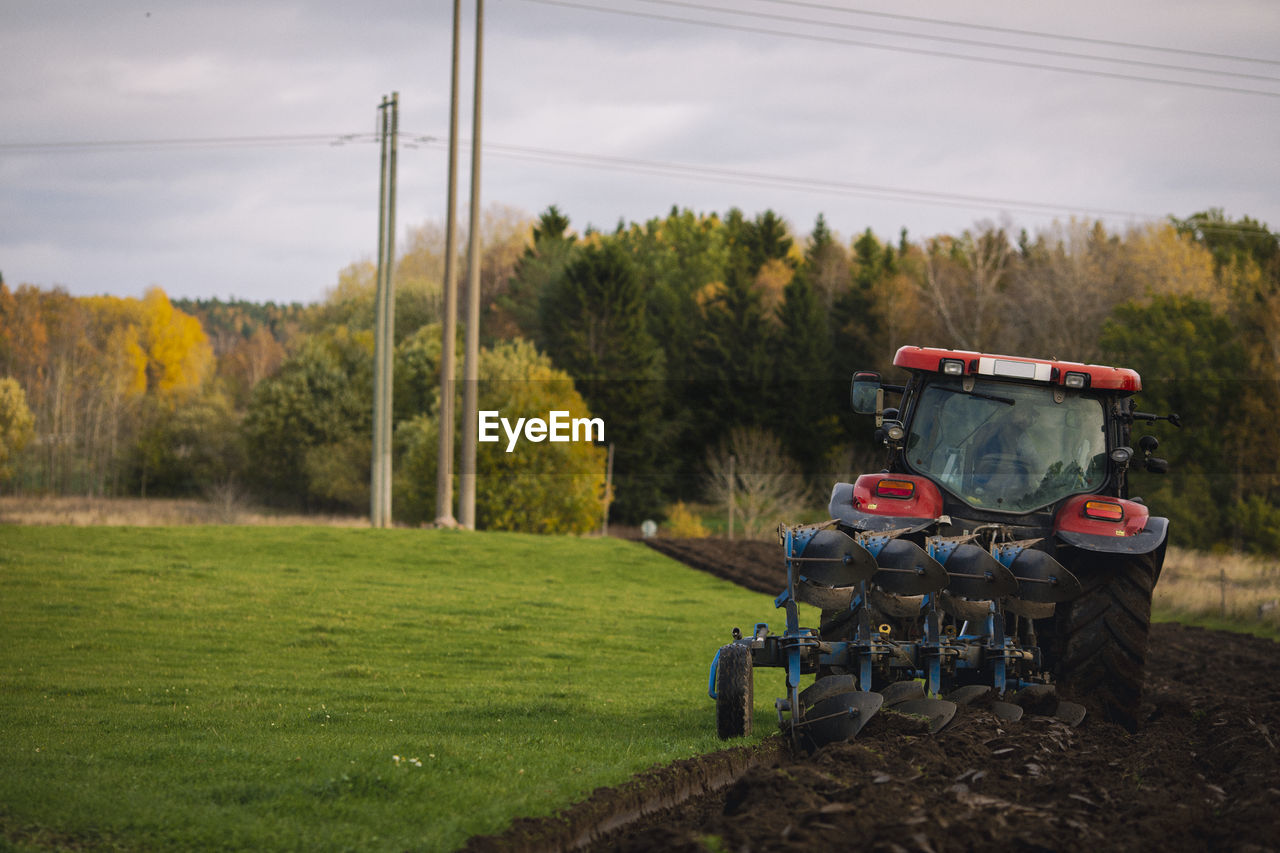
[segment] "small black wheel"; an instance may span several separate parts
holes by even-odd
[[[748,736],[752,729],[753,687],[753,671],[751,649],[743,644],[733,643],[720,647],[716,681],[717,734],[721,739]]]

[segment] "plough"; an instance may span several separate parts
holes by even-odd
[[[734,640],[716,653],[709,680],[709,694],[717,701],[717,728],[721,738],[740,736],[750,732],[753,696],[751,671],[755,666],[785,669],[786,696],[775,701],[779,724],[797,745],[814,746],[855,736],[881,707],[927,717],[930,731],[939,731],[953,719],[957,705],[990,698],[990,709],[1007,720],[1021,717],[1023,707],[1007,699],[1031,702],[1074,726],[1086,715],[1082,705],[1055,698],[1053,681],[1035,644],[1034,617],[1051,615],[1055,603],[1077,595],[1081,583],[1033,540],[999,541],[999,528],[959,537],[926,537],[924,547],[901,536],[906,530],[848,535],[832,522],[779,529],[787,567],[787,585],[774,602],[785,611],[786,627],[779,635],[760,622],[749,637],[734,629]],[[821,628],[801,626],[798,603],[822,608]],[[802,675],[819,676],[802,691]],[[992,540],[985,548],[978,542],[983,536]]]

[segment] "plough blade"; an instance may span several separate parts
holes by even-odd
[[[930,734],[936,734],[952,721],[957,711],[957,705],[953,702],[944,699],[928,698],[922,698],[901,702],[891,706],[891,710],[928,718],[928,730]]]
[[[1050,684],[1036,684],[1026,686],[1019,690],[1010,697],[1011,701],[1023,708],[1026,712],[1042,716],[1052,716],[1058,707],[1059,702],[1055,686]]]
[[[925,698],[925,690],[921,681],[909,680],[895,682],[885,686],[883,690],[879,691],[884,698],[885,706],[890,707],[906,702]]]
[[[855,737],[883,704],[883,698],[879,693],[864,691],[854,691],[834,695],[821,700],[809,708],[801,722],[806,736],[817,746]]]
[[[828,611],[847,611],[851,605],[854,592],[854,587],[830,587],[812,583],[802,577],[795,585],[795,594],[796,600],[819,608]]]
[[[1018,591],[1018,582],[1010,570],[1003,565],[985,549],[967,542],[940,539],[929,541],[930,552],[943,566],[949,577],[946,588],[950,593],[974,600],[993,600],[1015,595]]]
[[[1028,547],[1026,543],[1015,543],[994,546],[993,550],[1000,562],[1007,566],[1018,581],[1017,597],[1026,601],[1040,603],[1055,603],[1069,600],[1077,596],[1082,588],[1080,582],[1073,574],[1047,553]]]
[[[872,578],[873,582],[885,590],[898,595],[915,596],[937,591],[947,586],[949,581],[946,570],[915,543],[901,539],[893,539],[884,543],[876,556],[879,569]]]
[[[989,601],[970,601],[953,595],[945,591],[938,596],[938,605],[941,610],[953,616],[962,623],[967,622],[974,624],[978,624],[984,621],[991,612]]]
[[[1079,726],[1086,716],[1086,707],[1080,704],[1064,700],[1059,702],[1058,707],[1053,716],[1067,725],[1073,728]]]
[[[836,588],[853,586],[872,577],[878,569],[875,557],[852,537],[836,528],[825,528],[817,531],[800,549],[799,573],[810,581],[824,586]]]
[[[992,702],[990,708],[991,712],[996,715],[999,719],[1010,722],[1016,722],[1022,719],[1025,710],[1020,706],[1006,701],[997,700]]]
[[[798,697],[802,707],[810,707],[819,702],[839,694],[857,691],[857,678],[851,674],[837,674],[816,679],[814,683],[800,692]]]
[[[952,720],[957,710],[957,704],[947,700],[927,697],[923,683],[915,680],[896,682],[888,685],[880,692],[884,697],[884,707],[899,712],[927,718],[929,722],[928,730],[932,734],[938,732]]]

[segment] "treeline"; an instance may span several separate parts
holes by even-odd
[[[867,425],[848,412],[848,378],[857,368],[883,370],[899,345],[914,343],[1133,366],[1144,376],[1143,410],[1182,413],[1185,428],[1159,430],[1173,469],[1165,478],[1136,475],[1136,491],[1172,519],[1179,542],[1280,551],[1280,426],[1280,245],[1276,234],[1251,219],[1230,220],[1217,210],[1115,233],[1096,223],[1072,221],[1032,234],[985,222],[959,235],[885,241],[868,230],[845,242],[819,217],[803,240],[774,212],[702,214],[684,210],[610,231],[575,232],[568,217],[552,206],[534,222],[509,209],[488,210],[482,232],[482,406],[529,417],[560,408],[604,418],[614,451],[611,519],[629,522],[662,515],[676,502],[714,499],[729,454],[741,459],[739,475],[789,474],[792,498],[820,506],[833,480],[880,463]],[[11,292],[0,283],[0,376],[12,376],[20,393],[0,393],[0,409],[26,406],[33,422],[24,443],[18,414],[0,448],[10,491],[193,495],[236,486],[259,500],[295,508],[365,512],[369,501],[374,270],[362,262],[345,269],[325,302],[310,306],[168,300],[156,289],[143,300],[80,299],[23,285]],[[411,231],[396,270],[396,518],[413,524],[435,518],[443,229],[430,224]],[[604,448],[531,444],[512,454],[481,444],[477,516],[483,527],[581,531],[598,525],[604,494]]]

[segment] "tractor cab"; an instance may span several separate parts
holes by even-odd
[[[1127,498],[1126,474],[1135,454],[1129,443],[1133,420],[1158,418],[1133,411],[1132,395],[1142,389],[1139,375],[1130,369],[917,347],[900,348],[893,363],[912,372],[905,386],[884,385],[878,373],[855,373],[851,396],[855,411],[876,416],[877,432],[889,450],[888,473],[898,476],[896,486],[873,474],[838,489],[858,514],[923,517],[913,509],[902,514],[907,502],[923,499],[933,518],[948,517],[953,528],[998,524],[1044,529],[1070,499],[1081,495]],[[1163,471],[1167,463],[1150,455],[1159,443],[1148,436],[1139,447],[1148,471]],[[885,392],[900,393],[898,405],[886,408]]]

